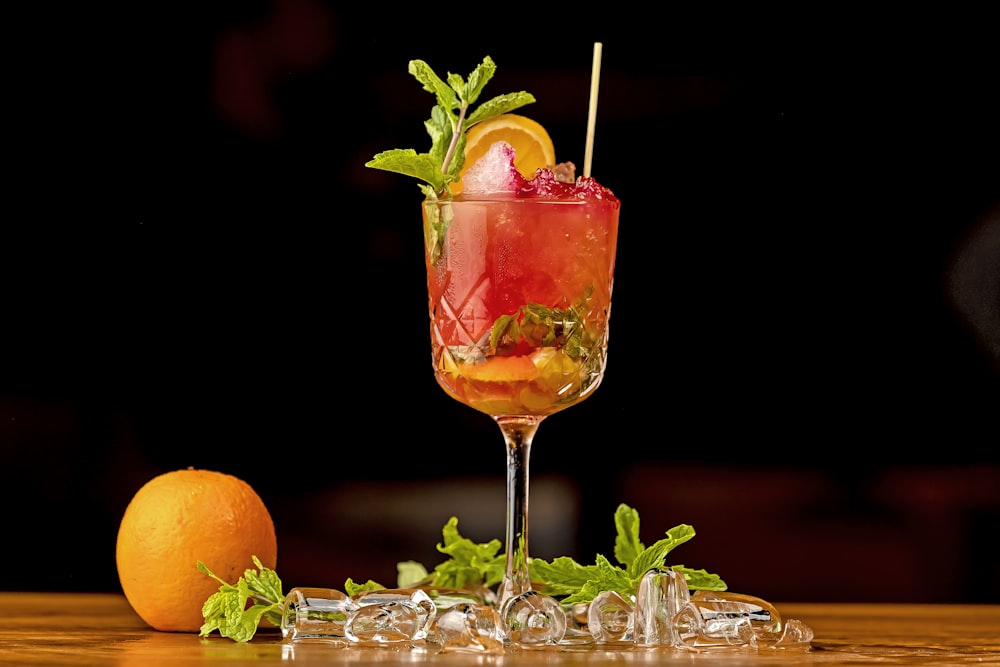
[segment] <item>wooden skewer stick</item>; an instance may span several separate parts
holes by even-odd
[[[594,47],[588,119],[583,177],[590,177],[593,157],[593,145],[595,129],[601,62],[602,42],[595,42]]]

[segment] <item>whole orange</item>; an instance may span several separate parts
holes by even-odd
[[[198,560],[226,582],[235,584],[248,568],[256,569],[251,556],[257,556],[265,567],[274,569],[277,555],[276,535],[272,518],[260,497],[248,483],[227,473],[189,468],[162,474],[151,479],[136,492],[125,511],[119,527],[116,550],[117,570],[124,595],[136,613],[150,626],[160,631],[197,632],[203,623],[202,608],[206,600],[219,589],[220,583],[197,569]]]

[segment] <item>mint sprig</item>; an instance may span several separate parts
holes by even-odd
[[[694,527],[682,524],[668,530],[664,538],[647,547],[639,539],[639,516],[636,510],[621,503],[615,513],[616,535],[614,555],[619,565],[612,564],[605,556],[598,554],[594,565],[582,565],[568,557],[555,558],[551,563],[534,557],[530,564],[532,579],[545,584],[543,592],[561,599],[562,604],[567,605],[592,601],[599,592],[613,590],[627,598],[634,595],[643,576],[649,569],[664,567],[668,553],[695,536]],[[717,575],[679,565],[672,565],[671,568],[683,574],[690,589],[725,591],[727,584]]]
[[[246,642],[252,639],[262,619],[266,618],[275,626],[280,625],[282,606],[285,598],[282,592],[282,582],[274,570],[264,567],[256,555],[251,557],[260,572],[248,568],[235,585],[224,581],[212,572],[200,561],[196,562],[198,569],[221,583],[219,591],[210,596],[203,605],[202,613],[205,621],[200,629],[199,636],[205,637],[217,630],[221,636],[240,642]],[[252,600],[253,604],[248,607],[247,603]]]
[[[483,89],[495,73],[496,64],[487,56],[466,79],[449,72],[445,80],[441,79],[427,63],[421,60],[410,60],[408,72],[420,82],[425,90],[434,94],[437,101],[431,112],[431,118],[423,123],[432,141],[430,150],[426,153],[418,153],[413,149],[392,149],[377,154],[364,166],[399,173],[423,181],[421,187],[428,198],[433,198],[451,191],[448,186],[457,180],[465,161],[465,132],[478,123],[501,114],[510,112],[536,100],[532,95],[523,91],[496,96],[472,110],[472,105],[478,101]]]

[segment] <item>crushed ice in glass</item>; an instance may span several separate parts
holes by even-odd
[[[814,632],[797,619],[783,619],[775,606],[760,598],[739,593],[689,590],[684,575],[669,568],[656,568],[644,574],[634,597],[614,591],[601,592],[589,603],[565,607],[551,597],[530,590],[497,607],[495,596],[479,592],[429,587],[377,590],[350,596],[338,590],[322,588],[294,588],[287,594],[282,613],[281,630],[284,644],[321,639],[335,648],[378,646],[421,647],[443,653],[469,653],[492,656],[523,649],[618,651],[664,649],[697,651],[787,649],[809,650]]]
[[[524,180],[514,166],[515,152],[511,145],[501,140],[491,145],[487,152],[468,168],[462,178],[462,192],[468,195],[484,195],[516,192]]]

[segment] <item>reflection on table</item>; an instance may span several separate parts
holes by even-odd
[[[324,642],[283,643],[277,629],[264,629],[249,643],[238,643],[219,637],[201,638],[192,634],[160,633],[145,626],[118,594],[0,593],[0,603],[8,613],[0,633],[0,665],[61,665],[178,666],[200,664],[234,664],[279,665],[294,661],[333,664],[381,664],[446,663],[457,665],[503,664],[510,660],[528,664],[601,665],[683,663],[777,665],[845,665],[850,664],[931,665],[1000,664],[1000,605],[776,604],[784,617],[801,619],[816,633],[808,651],[783,651],[696,652],[674,649],[634,649],[630,651],[534,650],[499,656],[457,654],[439,655],[428,647],[407,650],[346,648],[337,649]]]

